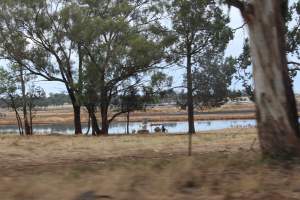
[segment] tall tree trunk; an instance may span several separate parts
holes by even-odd
[[[27,108],[27,104],[26,89],[25,81],[24,76],[24,72],[22,67],[20,67],[20,77],[21,87],[22,95],[23,117],[24,123],[25,135],[32,135],[31,129],[28,118]]]
[[[96,136],[97,135],[100,133],[100,129],[98,125],[98,121],[95,114],[95,111],[91,113],[91,117],[92,129]]]
[[[101,130],[100,134],[103,135],[108,135],[109,123],[107,113],[101,113]]]
[[[23,107],[23,115],[24,119],[23,117],[24,123],[25,135],[32,135],[31,130],[30,124],[29,123],[27,113],[27,109]]]
[[[294,95],[291,84],[291,81],[288,75],[288,69],[285,51],[285,47],[284,24],[282,15],[283,11],[283,3],[287,3],[286,0],[252,0],[248,5],[240,1],[233,1],[241,11],[243,16],[249,27],[251,51],[253,64],[253,71],[255,86],[255,98],[257,113],[257,119],[260,143],[262,151],[265,155],[276,157],[280,157],[300,155],[300,137],[296,104]]]
[[[86,135],[88,135],[90,130],[91,124],[91,118],[89,114],[88,115],[88,119],[87,130],[85,134]],[[95,135],[92,131],[92,135],[94,136]]]
[[[81,119],[81,106],[75,105],[73,104],[74,117],[74,121],[75,135],[79,135],[82,134]]]
[[[17,109],[17,107],[13,96],[11,95],[9,95],[9,97],[11,101],[11,106],[13,109],[15,113],[17,121],[19,132],[19,134],[23,136],[24,134],[22,122],[21,118]]]
[[[33,133],[33,117],[32,108],[33,110],[32,101],[34,100],[30,99],[29,106],[29,115],[30,123],[29,121],[30,125],[30,131],[32,135]]]
[[[190,45],[187,45],[187,61],[186,65],[187,69],[187,101],[188,113],[188,117],[189,133],[195,133],[194,120],[194,115],[193,90],[193,84],[192,71],[191,54],[191,49]]]
[[[186,65],[187,69],[187,98],[188,116],[188,123],[189,127],[188,134],[189,132],[188,145],[188,156],[191,156],[192,154],[192,134],[195,133],[194,120],[194,111],[193,92],[193,86],[192,67],[192,60],[191,49],[191,45],[188,41],[187,44],[187,61]]]
[[[75,135],[79,135],[82,134],[81,117],[81,106],[78,102],[76,98],[73,90],[69,88],[69,87],[66,83],[66,86],[73,108],[74,123]]]
[[[23,136],[24,134],[23,127],[22,123],[21,118],[16,108],[15,110],[14,108],[17,120],[18,127],[19,131],[19,134]]]
[[[130,116],[130,111],[128,111],[127,114],[127,120],[126,133],[129,134],[129,130]]]
[[[96,111],[95,106],[93,105],[88,105],[85,107],[87,107],[90,119],[91,119],[92,131],[92,135],[99,135],[100,133],[100,129],[98,125],[98,121],[95,113]]]
[[[103,135],[108,135],[109,124],[108,115],[108,107],[106,105],[102,105],[100,106],[101,114],[101,129],[100,134]]]
[[[100,134],[103,135],[108,135],[109,123],[110,123],[108,119],[109,100],[108,95],[109,97],[106,87],[104,87],[105,83],[104,85],[105,79],[104,72],[102,72],[101,75],[101,86],[102,86],[100,90],[101,92],[101,97],[100,101],[101,101],[100,105],[101,119],[101,130]]]
[[[191,156],[192,154],[192,134],[195,133],[194,114],[194,108],[193,89],[193,85],[192,66],[192,62],[191,43],[190,45],[188,41],[187,44],[187,56],[186,60],[187,76],[186,74],[187,82],[187,100],[188,114],[189,132],[189,137],[188,152],[188,156]]]

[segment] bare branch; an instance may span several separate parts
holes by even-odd
[[[235,32],[240,29],[245,28],[243,27],[247,24],[245,22],[244,24],[236,28],[232,29],[233,32]]]
[[[132,111],[132,109],[124,110],[122,108],[122,110],[114,114],[111,118],[112,119],[107,120],[109,121],[109,124],[118,116],[122,114],[129,112],[127,111]]]
[[[290,61],[286,64],[291,65],[295,65],[300,66],[300,63],[294,61]]]
[[[292,61],[287,62],[288,65],[293,65],[293,68],[289,68],[290,73],[291,72],[300,71],[300,63],[298,62]]]
[[[230,6],[231,6],[238,8],[242,13],[245,9],[245,6],[243,1],[237,0],[225,0],[226,3]]]

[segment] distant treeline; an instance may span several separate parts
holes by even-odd
[[[168,90],[170,91],[165,91],[162,93],[155,95],[154,95],[146,102],[149,103],[153,104],[168,103],[172,103],[176,102],[178,106],[187,104],[186,103],[186,94],[184,91],[178,92],[172,91],[174,90]],[[67,104],[72,104],[68,95],[64,93],[51,93],[47,96],[42,96],[35,100],[35,105],[39,107],[58,106],[66,105]],[[249,96],[246,91],[236,90],[229,90],[226,96],[229,98],[234,99],[238,97],[245,96]],[[3,108],[7,107],[7,104],[5,103],[6,99],[0,98],[0,107]],[[117,106],[119,102],[119,98],[117,97],[116,96],[112,102],[112,106]],[[223,100],[225,100],[224,95],[222,98],[222,102],[226,102]],[[196,104],[199,103],[196,100]],[[220,102],[217,103],[220,104]]]
[[[41,107],[56,106],[60,106],[65,104],[69,104],[71,103],[70,99],[68,95],[64,93],[50,93],[49,96],[40,97],[39,99],[35,100],[36,107],[37,106]],[[1,98],[3,99],[0,99],[0,107],[4,108],[8,106],[7,105],[5,102],[5,99]]]

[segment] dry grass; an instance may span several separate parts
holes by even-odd
[[[230,110],[254,110],[255,108],[255,107],[254,103],[242,103],[238,104],[239,103],[235,104],[225,104],[220,107],[219,110],[223,111]]]
[[[42,136],[22,137],[15,135],[1,135],[0,138],[0,167],[22,166],[28,164],[37,164],[66,162],[76,160],[88,160],[113,158],[131,156],[140,156],[144,157],[148,154],[153,155],[158,154],[170,155],[177,154],[184,154],[187,148],[188,138],[186,135],[161,135],[133,135],[115,136],[103,137],[67,136]],[[230,149],[230,151],[236,150],[244,147],[250,143],[255,137],[255,129],[229,129],[220,131],[197,134],[193,137],[193,146],[195,152],[207,152]]]
[[[187,116],[185,111],[179,110],[175,107],[162,107],[158,108],[147,109],[147,112],[138,111],[131,114],[131,118],[130,118],[132,122],[142,122],[146,117],[148,121],[156,122],[177,121],[187,121]],[[36,114],[36,116],[33,120],[35,124],[73,124],[73,112],[71,107],[63,108],[59,107],[57,108],[50,108],[46,110],[39,110]],[[206,112],[213,111],[218,111],[220,112],[230,110],[237,111],[229,115],[223,114],[205,114],[195,115],[195,120],[213,120],[246,119],[255,119],[255,113],[239,113],[239,110],[248,109],[248,105],[235,105],[237,106],[231,105],[229,107],[219,108],[207,110],[203,110]],[[12,111],[0,111],[8,116],[5,118],[1,118],[0,125],[15,125],[16,123],[15,115]],[[88,116],[85,110],[82,109],[81,119],[83,123],[88,121]],[[118,122],[122,122],[126,121],[126,115],[121,115],[114,120]],[[96,116],[100,116],[99,112]],[[158,115],[161,113],[163,115]]]
[[[193,138],[194,154],[191,158],[186,156],[187,136],[183,135],[168,136],[161,135],[115,136],[94,138],[90,137],[60,136],[36,136],[30,137],[8,136],[0,136],[0,199],[9,200],[55,200],[59,199],[66,200],[85,200],[118,199],[139,200],[143,199],[150,200],[179,200],[183,199],[224,200],[248,199],[253,200],[291,200],[300,198],[300,165],[296,162],[286,162],[282,164],[268,161],[263,161],[260,157],[257,144],[250,150],[253,141],[256,137],[256,129],[233,129],[197,134]]]

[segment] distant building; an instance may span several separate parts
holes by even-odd
[[[176,106],[177,104],[178,103],[174,101],[172,102],[166,102],[154,104],[147,104],[144,106],[148,108],[151,107],[149,108],[159,107],[163,107]]]
[[[235,103],[241,104],[246,103],[244,104],[249,103],[251,103],[252,102],[250,98],[247,96],[243,96],[241,97],[237,97],[233,99],[228,98],[228,99],[227,103],[230,104],[237,104]]]

